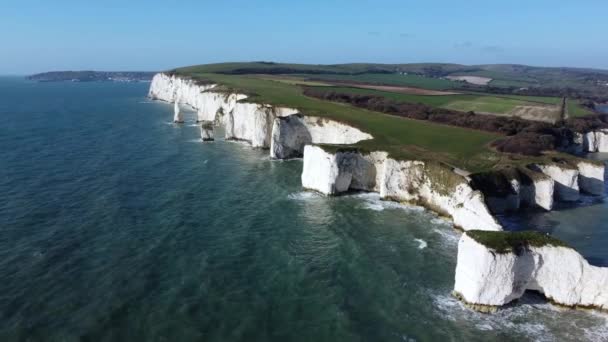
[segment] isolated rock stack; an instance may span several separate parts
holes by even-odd
[[[213,122],[209,121],[203,121],[200,126],[201,138],[204,141],[213,141],[214,139],[214,131]]]
[[[182,123],[184,122],[183,118],[179,104],[179,100],[181,99],[177,98],[174,104],[174,123]]]

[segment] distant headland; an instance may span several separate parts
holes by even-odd
[[[155,73],[156,72],[145,72],[123,71],[118,72],[108,71],[54,71],[31,75],[27,77],[27,79],[40,82],[59,82],[63,81],[80,82],[97,82],[101,81],[106,82],[150,82]]]

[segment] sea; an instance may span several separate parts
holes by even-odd
[[[329,198],[302,189],[300,183],[302,160],[272,161],[266,151],[221,139],[202,143],[193,112],[187,112],[185,124],[172,124],[172,106],[146,98],[148,83],[36,83],[20,77],[0,77],[0,341],[527,341],[608,341],[608,315],[593,311],[579,311],[555,307],[534,293],[492,315],[469,311],[452,296],[459,232],[447,221],[422,208],[381,201],[378,195],[365,193]],[[585,198],[581,205],[552,212],[501,218],[510,229],[535,229],[551,233],[576,247],[595,264],[608,265],[608,204],[601,199]]]

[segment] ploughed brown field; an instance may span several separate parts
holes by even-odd
[[[444,91],[425,89],[412,87],[394,86],[372,85],[367,84],[351,83],[333,82],[329,82],[332,84],[338,86],[343,86],[383,91],[406,94],[415,95],[427,95],[433,96],[456,95],[461,93],[450,91]]]

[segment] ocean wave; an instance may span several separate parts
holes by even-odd
[[[388,209],[399,209],[409,211],[421,212],[425,210],[423,207],[396,202],[392,201],[383,200],[378,193],[362,193],[360,194],[350,195],[350,197],[357,198],[363,200],[363,208],[376,211],[382,211]]]
[[[434,217],[436,218],[431,219],[431,223],[435,225],[442,225],[451,226],[454,224],[449,220],[444,218],[438,217]]]
[[[448,295],[433,295],[432,299],[435,306],[442,316],[448,320],[455,322],[465,321],[466,323],[474,326],[480,330],[486,331],[499,330],[508,330],[523,334],[531,338],[536,341],[554,341],[554,337],[547,329],[545,325],[538,323],[532,323],[525,319],[520,319],[524,316],[532,315],[532,311],[537,308],[526,304],[518,307],[501,310],[490,315],[477,312],[467,308],[464,304],[452,296]],[[538,308],[542,307],[541,303]]]
[[[474,311],[466,307],[458,300],[451,295],[436,294],[431,296],[435,307],[443,317],[454,322],[464,322],[470,324],[483,331],[512,331],[526,336],[536,341],[577,340],[606,341],[608,337],[608,315],[594,311],[590,312],[559,308],[534,296],[525,296],[514,306],[503,308],[497,312],[489,315]],[[583,321],[591,326],[580,326]],[[570,336],[565,338],[564,334]]]
[[[421,249],[425,249],[428,245],[427,242],[421,239],[413,239],[419,244],[418,249],[423,250]]]
[[[292,200],[301,201],[305,201],[318,199],[323,198],[323,196],[317,193],[308,191],[302,191],[300,192],[292,193],[287,196],[288,199]]]
[[[445,227],[447,228],[437,228],[433,229],[433,232],[439,235],[444,243],[451,246],[455,246],[457,245],[460,238],[460,234],[455,230],[450,227],[450,228]]]

